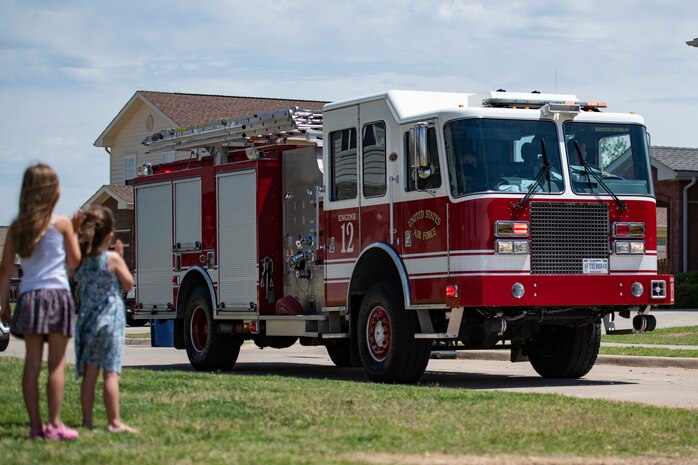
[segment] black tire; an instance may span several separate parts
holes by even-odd
[[[542,376],[546,378],[578,378],[587,374],[593,366],[597,358],[599,352],[601,336],[601,324],[597,323],[576,327],[569,327],[558,325],[542,326],[540,336],[528,352],[530,362],[534,369]]]
[[[338,367],[357,367],[361,366],[360,360],[352,364],[351,349],[351,341],[348,339],[339,339],[327,345],[326,348],[329,356],[333,363]]]
[[[187,303],[185,312],[184,337],[185,347],[190,363],[196,370],[205,371],[230,370],[236,362],[243,341],[241,337],[229,334],[220,333],[217,325],[213,318],[212,308],[208,294],[203,288],[198,288],[192,294]]]
[[[0,341],[0,352],[1,352],[5,351],[8,347],[9,345],[10,339],[8,336],[8,338],[1,340]]]
[[[432,341],[424,339],[415,339],[414,335],[420,330],[416,313],[405,311],[400,285],[394,282],[381,282],[372,286],[362,301],[358,315],[357,336],[359,356],[367,374],[373,381],[392,383],[410,383],[418,381],[423,374],[429,361]]]

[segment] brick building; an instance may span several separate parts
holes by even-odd
[[[661,219],[665,217],[665,244],[658,244],[658,248],[666,246],[666,262],[660,262],[660,268],[669,273],[676,274],[687,271],[698,271],[698,149],[656,146],[651,149],[651,162],[658,208],[658,239],[662,239]],[[661,249],[657,253],[661,258]]]

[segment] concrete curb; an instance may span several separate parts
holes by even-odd
[[[128,338],[128,336],[125,340],[125,345],[132,346],[150,346],[151,344],[151,339],[149,338]]]
[[[698,369],[698,358],[672,357],[627,356],[615,355],[599,355],[595,363],[624,366],[637,367],[675,368]],[[486,360],[497,361],[510,361],[510,352],[502,350],[480,350],[482,351],[460,352],[457,353],[456,358],[461,359]],[[432,355],[435,358],[454,358],[449,356],[440,357]]]

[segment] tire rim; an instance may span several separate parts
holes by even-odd
[[[199,352],[203,351],[207,343],[209,329],[208,320],[206,316],[206,313],[202,307],[197,307],[193,313],[191,321],[191,338],[194,349]]]
[[[369,315],[366,330],[367,343],[370,354],[373,359],[379,362],[385,361],[389,353],[392,339],[392,334],[389,316],[385,309],[381,306],[374,307]]]

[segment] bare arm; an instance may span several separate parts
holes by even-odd
[[[7,233],[2,260],[0,263],[0,303],[1,307],[0,314],[0,320],[4,323],[9,323],[10,317],[10,306],[9,291],[11,275],[16,252],[12,237],[12,227]]]
[[[118,252],[110,251],[108,254],[108,263],[109,269],[117,278],[122,289],[126,292],[130,291],[134,283],[134,279],[127,266],[122,256]],[[117,244],[121,243],[117,240]],[[117,245],[117,251],[119,248]],[[122,246],[120,250],[123,250]]]
[[[66,260],[69,270],[75,270],[79,267],[81,260],[81,254],[76,233],[72,221],[68,218],[64,216],[60,216],[56,218],[55,225],[56,229],[63,234],[66,254]]]

